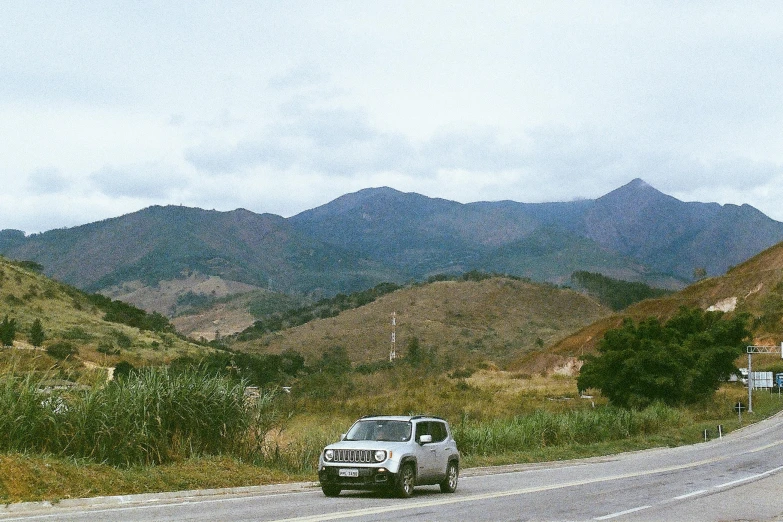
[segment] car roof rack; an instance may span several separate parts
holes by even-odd
[[[412,420],[416,420],[424,418],[428,418],[433,419],[445,421],[442,417],[431,415],[418,414],[416,415],[407,416]],[[399,415],[377,414],[368,414],[363,416],[359,418],[362,419],[378,417],[407,417],[404,415]]]

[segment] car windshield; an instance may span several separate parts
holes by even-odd
[[[411,435],[411,423],[406,421],[390,420],[362,420],[355,423],[346,435],[345,440],[356,441],[374,440],[377,441],[396,441],[400,442],[409,440]]]

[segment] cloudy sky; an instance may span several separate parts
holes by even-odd
[[[570,1],[248,1],[0,1],[0,228],[16,228],[29,233],[78,225],[131,212],[155,204],[178,204],[225,211],[240,208],[289,216],[365,187],[385,186],[463,202],[510,199],[527,203],[599,197],[639,176],[661,191],[687,201],[751,204],[777,220],[783,220],[783,2],[726,1],[658,2]]]

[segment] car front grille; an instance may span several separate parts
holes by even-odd
[[[373,462],[373,450],[367,450],[341,449],[336,449],[334,452],[334,457],[333,462],[348,463],[369,463]]]

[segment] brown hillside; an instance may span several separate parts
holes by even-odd
[[[740,265],[731,269],[723,276],[703,280],[665,298],[646,300],[631,306],[623,312],[604,318],[557,342],[550,348],[525,354],[511,364],[513,369],[529,371],[550,371],[559,367],[578,367],[575,360],[581,355],[594,351],[597,343],[608,330],[620,326],[624,318],[628,317],[636,321],[649,317],[656,317],[665,320],[672,316],[681,306],[698,307],[702,309],[720,310],[729,313],[745,312],[756,318],[761,317],[777,304],[783,305],[783,243],[770,248]],[[756,344],[778,344],[783,336],[783,324],[779,316],[773,315],[773,319],[756,327],[754,334]]]
[[[302,326],[266,336],[260,340],[237,344],[232,347],[249,351],[278,353],[290,349],[302,353],[309,362],[319,358],[325,349],[336,346],[344,347],[354,363],[382,361],[388,358],[391,345],[391,313],[396,313],[396,347],[398,356],[404,356],[407,343],[415,336],[423,348],[435,348],[439,356],[447,357],[459,354],[503,364],[543,343],[548,345],[607,314],[609,310],[594,300],[576,292],[551,286],[504,278],[493,278],[482,281],[447,281],[411,287],[391,293],[365,306],[344,312],[333,318],[315,320]]]

